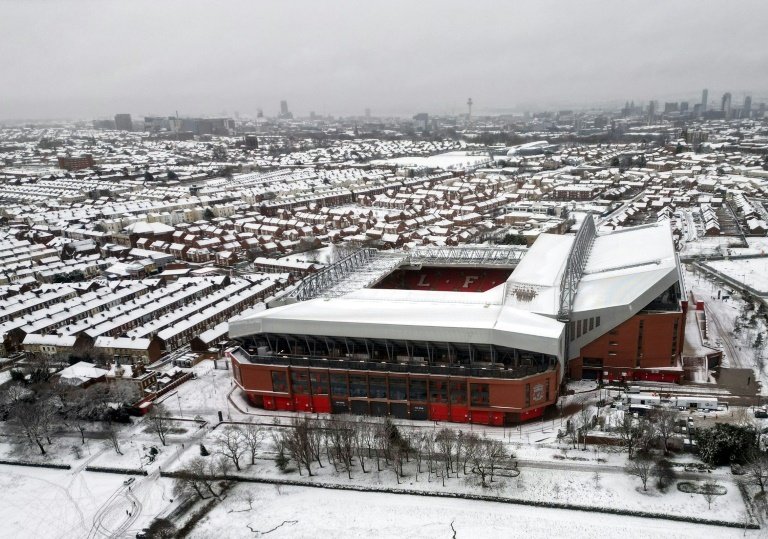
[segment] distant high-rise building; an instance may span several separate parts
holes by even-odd
[[[280,111],[279,118],[284,119],[291,119],[293,118],[293,114],[289,111],[287,101],[285,100],[281,100],[280,105]]]
[[[315,121],[317,118],[316,112],[314,111],[310,111],[310,120]]]
[[[656,101],[652,100],[649,102],[648,115],[648,121],[649,123],[653,123],[656,115],[657,105]]]
[[[258,110],[257,108],[257,118],[263,118],[263,111],[260,107]]]
[[[667,113],[677,112],[679,108],[679,104],[676,102],[666,102],[665,104],[664,111],[665,115]]]
[[[752,106],[752,100],[751,96],[746,96],[744,100],[743,110],[742,113],[742,117],[746,118],[750,118],[751,114]]]
[[[703,105],[700,103],[695,103],[693,109],[693,114],[695,117],[699,117],[702,115],[702,111]]]
[[[701,109],[702,113],[706,112],[708,109],[708,89],[704,89],[702,92],[702,98],[701,105],[702,105]]]
[[[759,116],[762,118],[764,118],[766,114],[766,105],[764,102],[759,104]]]
[[[732,107],[731,100],[732,102],[732,97],[730,92],[726,92],[722,97],[721,102],[721,109],[723,113],[726,120],[730,120],[732,117]]]
[[[429,117],[428,113],[419,113],[413,117],[413,121],[417,122],[417,127],[421,128],[424,131],[428,131]]]
[[[116,114],[114,120],[115,118],[115,126],[117,130],[124,131],[133,131],[133,125],[131,115],[126,113]]]
[[[366,108],[365,111],[365,117],[369,119],[371,116],[371,110],[370,108]]]
[[[686,101],[680,103],[679,110],[682,113],[687,113],[689,109],[689,103]]]

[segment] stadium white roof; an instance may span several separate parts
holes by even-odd
[[[395,339],[448,342],[486,343],[561,356],[560,339],[565,325],[551,318],[495,304],[475,303],[458,303],[448,300],[448,294],[463,294],[447,292],[432,301],[425,301],[423,297],[413,300],[388,298],[383,300],[353,298],[348,296],[330,299],[322,298],[299,302],[267,310],[245,319],[230,321],[230,338],[258,333],[294,334],[380,339]],[[423,296],[431,293],[423,291],[414,295]]]
[[[298,334],[367,338],[421,340],[449,342],[486,343],[556,355],[562,359],[565,348],[565,324],[555,319],[560,305],[561,283],[574,240],[573,236],[542,234],[505,283],[483,293],[471,293],[378,289],[358,289],[333,298],[326,297],[290,304],[230,320],[229,337],[238,337],[260,333]],[[679,279],[679,268],[669,225],[661,223],[603,233],[593,239],[576,295],[571,320],[600,317],[570,342],[569,357],[577,356],[581,347],[623,322],[644,308]]]

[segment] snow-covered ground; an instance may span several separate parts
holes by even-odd
[[[739,317],[745,308],[745,303],[738,293],[730,293],[728,287],[722,285],[713,278],[703,275],[699,272],[695,273],[686,268],[685,272],[685,281],[688,291],[692,292],[697,301],[704,301],[707,314],[709,318],[708,328],[709,338],[706,344],[713,347],[717,345],[717,340],[732,344],[724,350],[724,366],[754,368],[757,376],[762,382],[762,392],[768,391],[768,370],[763,367],[760,357],[764,355],[764,350],[758,350],[753,346],[758,334],[765,335],[766,330],[765,323],[757,316],[753,327],[744,327],[738,332],[734,332]],[[718,292],[722,295],[731,296],[727,299],[718,299]]]
[[[475,167],[492,162],[487,154],[474,155],[470,155],[466,152],[460,151],[453,151],[445,153],[429,156],[414,156],[400,157],[382,160],[375,160],[371,162],[374,165],[395,165],[445,169],[452,170],[461,170],[465,168]]]
[[[727,249],[741,244],[741,239],[737,237],[727,236],[708,236],[706,237],[698,237],[695,241],[684,243],[681,253],[685,255],[723,255],[727,254]],[[741,249],[738,254],[756,254],[760,251],[750,252]],[[734,253],[737,251],[734,248]]]
[[[703,525],[568,510],[550,509],[480,501],[414,496],[313,489],[304,487],[241,484],[231,491],[227,499],[198,524],[191,537],[198,539],[213,537],[229,538],[258,537],[253,531],[264,532],[280,526],[268,535],[272,539],[330,537],[342,539],[364,537],[391,538],[420,538],[453,537],[452,522],[458,538],[487,538],[524,536],[529,539],[541,539],[555,537],[579,538],[630,537],[634,539],[678,538],[683,539],[755,537],[761,537],[762,530],[748,531]],[[253,510],[248,510],[248,504],[243,498],[248,491],[253,497]]]
[[[312,465],[314,476],[301,475],[295,470],[287,474],[280,472],[274,462],[275,452],[268,435],[254,465],[250,464],[250,457],[243,459],[241,472],[229,472],[244,477],[271,480],[303,480],[321,484],[347,485],[372,489],[406,489],[433,494],[456,493],[475,495],[490,495],[513,501],[553,502],[594,509],[607,507],[629,511],[637,510],[673,516],[686,515],[706,519],[738,522],[745,509],[740,493],[729,472],[722,470],[702,476],[701,480],[714,478],[727,488],[727,494],[718,498],[710,512],[703,497],[680,492],[673,485],[663,494],[649,483],[649,491],[643,491],[639,479],[627,475],[624,468],[627,461],[625,453],[590,447],[586,450],[571,449],[569,443],[531,443],[540,435],[507,429],[506,447],[519,464],[520,475],[510,469],[508,464],[490,487],[482,487],[473,475],[453,474],[444,482],[426,473],[426,464],[422,463],[422,472],[417,473],[417,464],[412,460],[404,465],[405,476],[398,481],[391,469],[385,467],[379,472],[374,459],[367,459],[365,473],[357,463],[353,468],[351,480],[344,471],[337,472],[324,456],[324,466]],[[200,454],[198,446],[189,446],[179,459],[172,459],[168,469],[178,470]],[[544,439],[551,440],[551,425],[548,421],[542,428]],[[209,450],[216,447],[215,441],[209,437],[204,443]],[[226,426],[222,425],[212,435],[219,435]],[[267,428],[272,432],[278,433],[280,428]],[[597,470],[600,478],[594,478]]]
[[[138,479],[129,492],[123,482],[127,476],[112,474],[20,467],[3,465],[0,475],[0,517],[3,523],[0,533],[0,538],[36,538],[79,539],[111,536],[113,531],[124,528],[123,532],[131,536],[150,523],[156,514],[170,506],[171,484],[169,480],[156,477]],[[103,533],[95,531],[99,526]]]
[[[758,291],[768,293],[768,258],[751,258],[749,259],[725,260],[709,261],[707,265],[733,279],[753,288]]]

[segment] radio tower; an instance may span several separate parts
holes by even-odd
[[[470,97],[467,102],[468,110],[468,122],[466,123],[470,123],[471,121],[471,115],[473,102],[471,97]]]

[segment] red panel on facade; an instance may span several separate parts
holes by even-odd
[[[450,422],[457,422],[461,423],[468,422],[469,418],[468,409],[467,407],[459,406],[452,406],[450,410]]]
[[[540,417],[543,415],[544,410],[543,406],[539,408],[536,408],[528,410],[524,412],[521,412],[520,417],[520,421],[524,421]]]
[[[449,421],[449,409],[447,404],[431,404],[429,408],[430,408],[430,419],[436,421]]]
[[[324,413],[331,413],[331,402],[329,396],[313,396],[312,401],[314,409],[313,412]]]
[[[296,411],[300,411],[309,412],[313,411],[312,402],[312,398],[308,395],[294,395],[294,406]]]
[[[275,410],[290,411],[294,410],[293,402],[290,398],[284,397],[274,397],[275,403]]]
[[[471,411],[471,422],[478,424],[486,424],[486,425],[490,423],[490,413],[483,411]]]
[[[275,402],[275,398],[270,396],[265,396],[263,399],[263,405],[264,409],[269,410],[275,410],[276,408]]]
[[[504,423],[504,418],[505,414],[500,412],[492,412],[490,416],[490,424],[496,426],[502,426]]]

